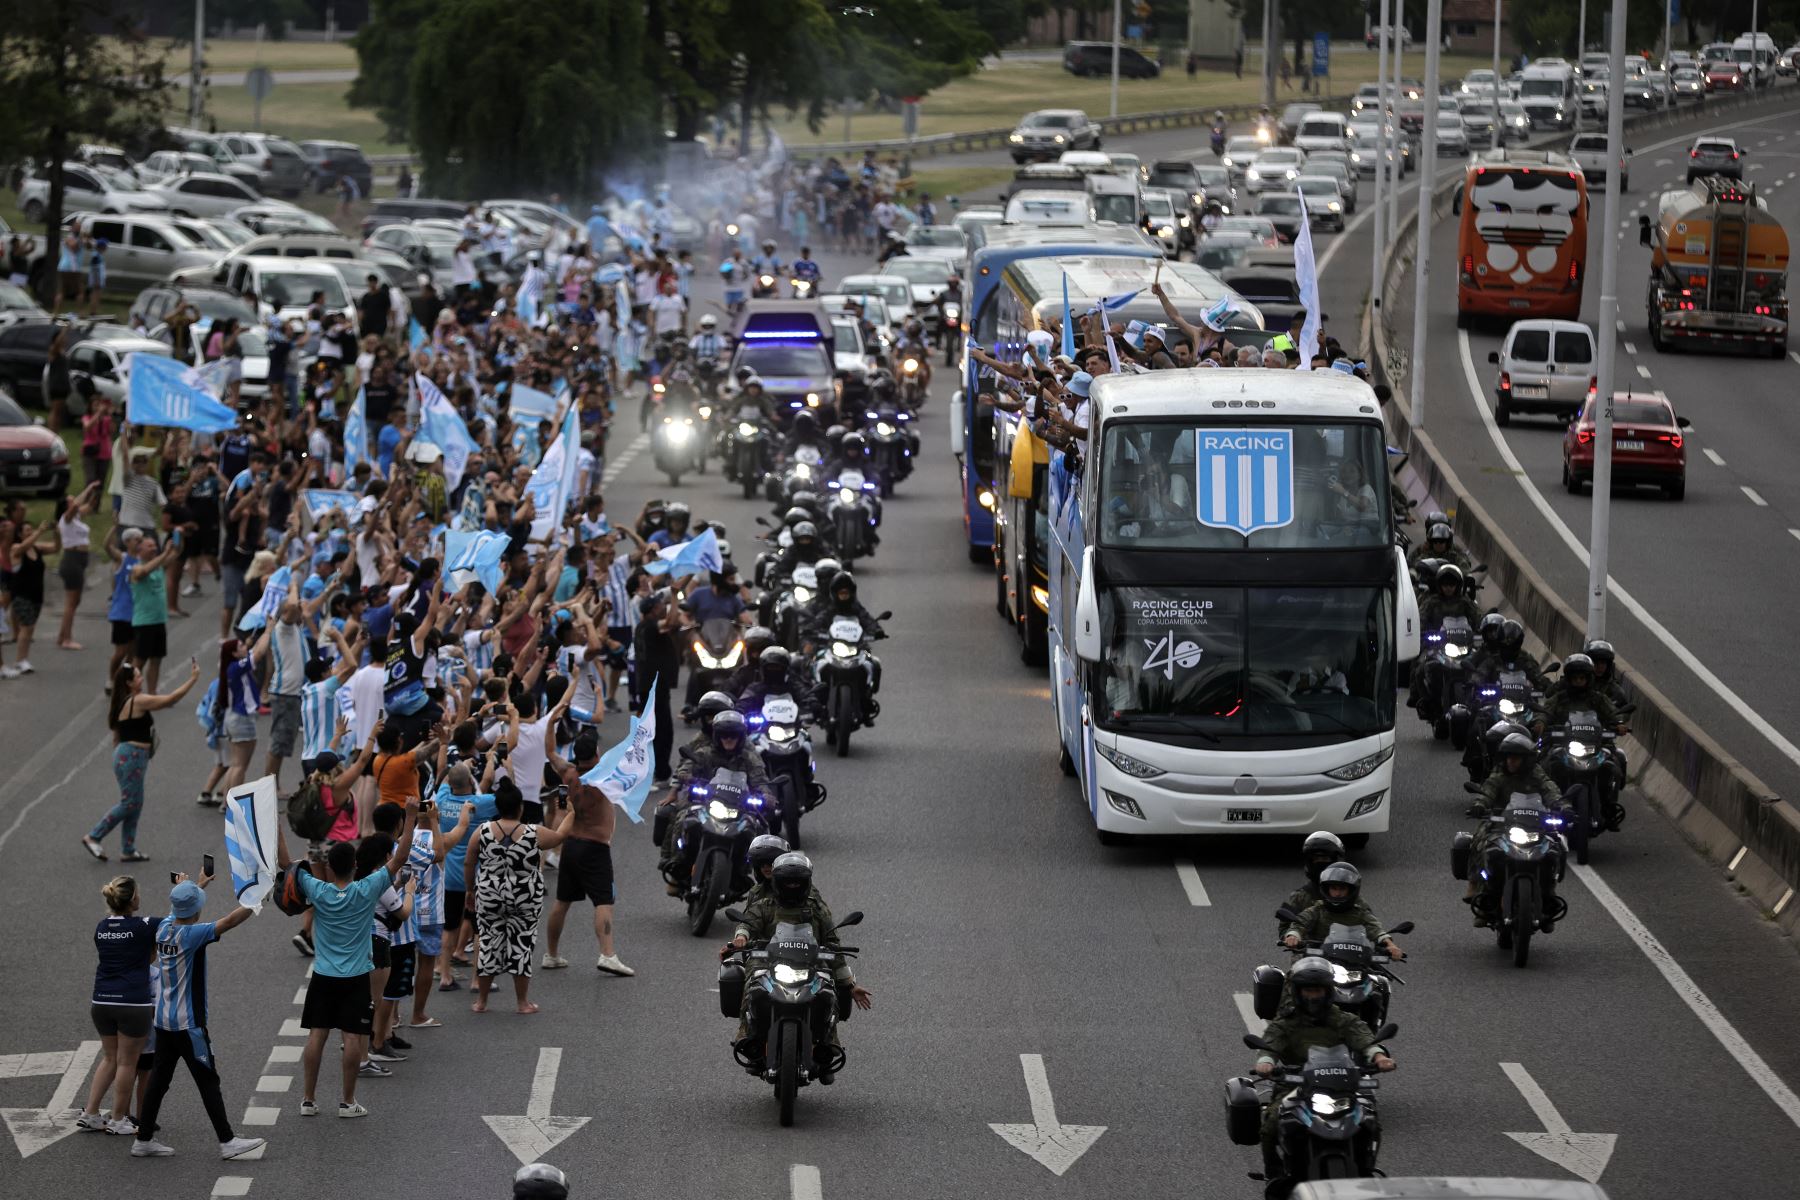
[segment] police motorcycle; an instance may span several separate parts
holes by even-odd
[[[1603,726],[1594,710],[1572,710],[1561,724],[1547,731],[1544,748],[1544,768],[1563,791],[1567,813],[1566,837],[1578,865],[1589,862],[1589,842],[1608,831],[1617,831],[1624,818],[1624,810],[1618,799],[1613,761],[1617,734]]]
[[[788,282],[792,298],[798,300],[807,300],[814,299],[818,288],[818,280],[806,278],[790,273]]]
[[[818,942],[809,924],[778,922],[772,938],[726,955],[718,975],[721,1015],[735,1019],[743,1009],[743,997],[749,992],[748,1019],[751,1036],[764,1041],[761,1077],[774,1087],[781,1126],[792,1126],[798,1089],[815,1081],[828,1082],[815,1067],[815,1046],[829,1051],[822,1069],[835,1074],[846,1062],[844,1051],[831,1040],[834,1025],[848,1019],[853,1006],[850,984],[837,982],[835,973],[840,961],[858,956],[859,947],[827,948]],[[863,913],[853,911],[834,927],[839,930],[862,923]],[[755,1064],[734,1046],[734,1058],[748,1070]],[[743,913],[728,909],[726,917],[741,922]]]
[[[1546,805],[1540,793],[1513,792],[1506,799],[1506,807],[1495,814],[1479,803],[1470,806],[1469,815],[1485,819],[1496,832],[1482,861],[1473,861],[1471,832],[1458,832],[1453,841],[1451,855],[1452,874],[1460,881],[1474,877],[1485,886],[1475,902],[1490,914],[1500,950],[1511,952],[1516,968],[1527,965],[1531,937],[1538,932],[1549,933],[1568,913],[1567,901],[1554,890],[1566,871],[1567,845],[1567,819],[1562,810]],[[1479,795],[1480,785],[1466,782],[1465,790]],[[1490,904],[1497,897],[1498,912]]]
[[[795,494],[802,491],[817,491],[824,472],[824,453],[820,446],[808,443],[798,446],[776,474],[770,476],[767,487],[767,499],[783,509],[792,506]]]
[[[746,715],[754,747],[761,755],[776,794],[768,814],[769,824],[796,850],[801,849],[800,822],[802,814],[813,810],[826,800],[826,787],[816,781],[813,742],[807,730],[808,716],[792,693],[773,693],[763,697],[759,709]]]
[[[892,496],[896,482],[910,475],[918,447],[918,437],[912,427],[912,414],[892,401],[884,400],[864,413],[863,433],[870,449],[870,457],[880,484],[880,494],[885,498]]]
[[[874,501],[882,484],[859,467],[846,467],[827,483],[826,522],[820,529],[829,531],[837,556],[849,570],[857,558],[872,555],[875,547],[871,532],[879,524],[879,511]]]
[[[1462,761],[1472,781],[1479,783],[1489,776],[1496,761],[1499,741],[1512,726],[1528,727],[1542,702],[1542,696],[1533,686],[1523,670],[1503,669],[1490,678],[1476,681],[1470,703],[1453,706],[1450,712],[1453,736],[1458,724],[1466,730]]]
[[[879,710],[873,699],[875,665],[868,646],[878,636],[864,629],[862,622],[854,616],[836,616],[827,627],[827,636],[815,659],[815,674],[824,693],[824,726],[839,758],[848,756],[852,734],[858,728],[872,725]],[[885,621],[891,617],[891,612],[883,612],[875,619]]]
[[[1346,1046],[1309,1048],[1305,1064],[1281,1063],[1267,1080],[1254,1075],[1232,1077],[1226,1081],[1227,1130],[1233,1144],[1252,1146],[1261,1144],[1262,1110],[1280,1088],[1286,1092],[1277,1116],[1277,1142],[1283,1165],[1282,1179],[1269,1181],[1264,1195],[1286,1197],[1297,1182],[1376,1176],[1380,1139],[1376,1097],[1378,1068],[1361,1064]],[[1244,1036],[1246,1047],[1273,1054],[1274,1048],[1257,1035]],[[1391,1022],[1373,1031],[1378,1043],[1391,1039],[1399,1030]]]
[[[1391,983],[1405,983],[1388,965],[1393,960],[1371,941],[1361,926],[1333,924],[1325,939],[1290,948],[1279,942],[1278,947],[1298,957],[1315,956],[1325,959],[1333,970],[1333,1004],[1374,1029],[1386,1020],[1391,996]],[[1255,1014],[1266,1021],[1276,1019],[1286,997],[1286,972],[1267,964],[1257,967],[1252,975],[1252,998]],[[1285,923],[1297,920],[1300,915],[1284,906],[1276,910],[1277,919]],[[1410,921],[1398,924],[1389,931],[1397,936],[1411,932],[1415,926]]]
[[[658,392],[658,417],[652,431],[652,454],[657,469],[666,474],[672,487],[679,487],[683,472],[705,473],[707,432],[705,419],[699,416],[685,387],[673,392],[667,390],[660,379],[653,382],[653,390]]]
[[[802,623],[819,593],[816,565],[803,563],[796,565],[788,579],[777,582],[769,623],[775,633],[777,642],[791,650],[798,645]]]
[[[713,690],[729,690],[727,685],[732,675],[744,661],[745,645],[742,626],[729,618],[720,617],[704,621],[695,632],[690,643],[692,662],[689,670],[686,703],[683,710],[683,718],[691,720],[697,709],[698,700],[705,692]]]
[[[726,422],[728,437],[721,449],[724,473],[727,479],[739,483],[745,500],[754,498],[763,485],[768,430],[761,408],[740,398],[723,404],[722,412],[736,411]]]
[[[678,857],[663,873],[666,881],[681,890],[691,935],[704,937],[717,910],[749,893],[755,882],[751,877],[747,857],[750,841],[770,830],[765,810],[770,798],[751,791],[742,772],[719,769],[708,781],[694,781],[687,789],[685,810],[674,806],[659,807],[653,832],[661,844],[667,820],[679,820]]]
[[[1474,630],[1467,618],[1453,615],[1445,618],[1441,627],[1425,631],[1422,660],[1418,668],[1425,672],[1418,710],[1420,717],[1433,727],[1434,737],[1438,740],[1452,739],[1460,731],[1461,741],[1452,741],[1460,749],[1466,742],[1468,723],[1451,721],[1453,710],[1465,701],[1467,690],[1466,677],[1467,667],[1475,642]]]

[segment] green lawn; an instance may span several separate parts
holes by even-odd
[[[1013,167],[929,167],[914,171],[910,181],[912,194],[928,193],[939,202],[950,196],[957,196],[961,207],[995,204],[1001,189],[1013,178]],[[948,219],[948,207],[940,202],[941,219]],[[918,163],[931,164],[935,159],[918,159]]]
[[[1025,112],[1048,107],[1077,107],[1098,118],[1109,113],[1110,80],[1069,76],[1056,61],[1003,60],[975,74],[953,81],[922,99],[918,134],[925,135],[1010,126]],[[1120,80],[1120,112],[1127,113],[1196,107],[1253,104],[1261,98],[1261,84],[1252,59],[1242,80],[1228,72],[1202,71],[1192,78],[1177,70],[1153,80]],[[845,140],[845,123],[841,110],[828,117],[817,133],[807,129],[803,118],[782,116],[773,125],[791,145]],[[1345,95],[1375,78],[1375,54],[1354,51],[1339,56],[1330,91]],[[850,140],[902,138],[899,114],[858,113],[850,120]],[[1454,80],[1472,69],[1492,65],[1489,57],[1445,55],[1442,59],[1441,77]],[[1403,75],[1423,78],[1425,56],[1420,52],[1403,57]],[[1278,105],[1305,98],[1295,82],[1293,89],[1279,90]]]
[[[241,71],[259,63],[278,70],[321,69],[354,69],[357,65],[355,53],[347,43],[284,41],[225,40],[214,39],[205,44],[205,56],[208,69],[214,71]],[[159,44],[170,73],[186,72],[189,63],[190,43],[173,41]]]
[[[349,107],[345,98],[350,85],[346,83],[278,84],[262,106],[262,129],[295,140],[314,138],[348,141],[359,145],[368,155],[405,154],[407,147],[387,142],[385,129],[372,110]],[[252,130],[253,103],[245,88],[214,86],[209,92],[207,112],[221,130]]]

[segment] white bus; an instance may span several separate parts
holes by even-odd
[[[1078,776],[1100,840],[1108,845],[1133,835],[1331,830],[1359,840],[1390,827],[1398,667],[1418,656],[1418,609],[1393,529],[1384,432],[1372,390],[1338,371],[1168,370],[1096,380],[1079,471],[1060,453],[1050,463],[1050,679],[1065,772]]]

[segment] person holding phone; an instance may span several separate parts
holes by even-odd
[[[189,677],[172,692],[160,695],[150,694],[145,674],[137,665],[124,664],[114,673],[108,721],[115,740],[113,767],[121,795],[119,801],[82,840],[83,847],[98,861],[108,860],[101,840],[116,826],[122,826],[122,862],[149,861],[136,847],[137,825],[144,801],[144,781],[149,761],[155,751],[155,737],[152,713],[178,703],[192,688],[200,675],[197,661],[191,658]]]

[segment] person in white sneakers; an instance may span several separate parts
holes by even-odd
[[[569,964],[558,952],[565,922],[572,904],[584,899],[594,905],[594,928],[601,952],[596,965],[601,972],[628,978],[636,973],[615,954],[613,916],[616,893],[610,843],[615,827],[616,807],[599,788],[584,782],[581,776],[599,764],[598,734],[589,728],[577,737],[572,751],[573,763],[563,759],[552,749],[547,752],[548,761],[563,781],[576,817],[562,846],[563,860],[548,924],[544,968],[561,969]]]
[[[155,1005],[156,1049],[131,1156],[139,1158],[173,1156],[174,1148],[156,1139],[157,1119],[177,1066],[185,1061],[219,1142],[220,1158],[230,1161],[262,1148],[265,1139],[235,1137],[226,1112],[216,1062],[207,1030],[206,947],[252,916],[252,910],[241,905],[216,922],[198,922],[209,877],[203,874],[197,885],[182,873],[170,893],[170,913],[157,928],[156,945],[159,974]]]

